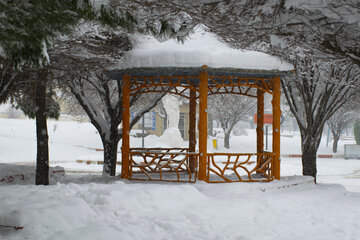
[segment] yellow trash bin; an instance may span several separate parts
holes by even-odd
[[[217,150],[218,148],[217,139],[214,139],[212,140],[213,144],[213,148]]]

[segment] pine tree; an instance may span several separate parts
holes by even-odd
[[[48,65],[50,61],[47,50],[51,46],[52,40],[56,38],[59,34],[64,34],[70,32],[73,26],[77,24],[81,18],[94,19],[100,21],[108,19],[103,8],[100,12],[92,6],[88,0],[64,0],[60,1],[40,0],[27,0],[21,1],[4,0],[0,2],[0,53],[2,57],[12,62],[15,68],[19,70],[24,65],[31,66],[37,68],[37,76],[34,90],[35,92],[37,145],[37,153],[36,184],[42,184],[47,185],[49,182],[49,174],[48,139],[46,119],[46,95],[48,72],[46,68],[42,69],[44,66]],[[0,93],[5,92],[0,88]]]

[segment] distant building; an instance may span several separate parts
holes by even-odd
[[[160,110],[156,106],[154,110],[144,115],[144,129],[146,133],[152,135],[161,136],[167,127],[168,125],[166,114],[159,114]],[[189,105],[186,103],[182,103],[179,107],[180,110],[178,127],[181,135],[185,142],[189,140]],[[134,130],[142,130],[142,119],[131,129]],[[134,112],[130,113],[133,117]]]

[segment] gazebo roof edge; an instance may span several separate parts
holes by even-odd
[[[106,74],[109,78],[117,80],[121,80],[123,76],[127,74],[134,77],[156,77],[169,76],[167,77],[175,76],[198,76],[200,72],[205,69],[201,67],[142,67],[140,68],[131,68],[110,70],[106,71]],[[294,71],[290,70],[283,71],[275,69],[273,70],[251,69],[225,68],[215,68],[207,67],[206,70],[210,76],[229,76],[233,77],[256,78],[263,78],[267,79],[272,78],[276,76],[281,76],[279,77],[290,75]]]

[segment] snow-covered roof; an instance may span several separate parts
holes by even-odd
[[[208,70],[225,75],[263,77],[267,76],[282,75],[293,70],[293,65],[276,57],[261,52],[236,49],[231,48],[219,40],[215,34],[205,31],[204,27],[199,26],[189,38],[182,43],[172,39],[162,42],[159,41],[153,37],[136,35],[133,39],[134,48],[125,55],[125,62],[120,69],[109,73],[109,77],[116,78],[125,73],[128,73],[133,76],[176,75],[191,75],[196,74],[201,71],[201,67],[205,65],[208,66]]]
[[[162,42],[157,41],[154,37],[143,37],[135,43],[134,49],[127,53],[124,68],[163,67],[200,67],[204,65],[213,68],[231,68],[246,69],[269,70],[289,71],[293,69],[292,65],[278,58],[261,52],[253,51],[247,51],[239,49],[232,49],[224,43],[218,40],[215,34],[207,32],[202,28],[199,27],[183,44],[172,39]]]

